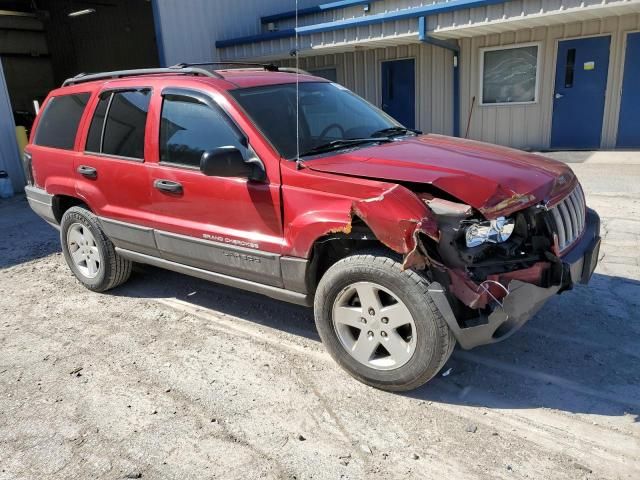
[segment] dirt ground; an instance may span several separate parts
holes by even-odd
[[[587,161],[572,164],[586,189],[589,203],[603,216],[603,258],[591,284],[555,298],[520,332],[504,343],[464,352],[458,349],[438,377],[426,386],[408,394],[383,393],[358,383],[334,365],[318,340],[310,310],[157,269],[140,268],[129,283],[107,294],[92,294],[75,281],[61,256],[57,232],[33,215],[22,197],[0,203],[0,479],[224,479],[354,479],[369,478],[498,479],[640,479],[640,162],[608,163]]]

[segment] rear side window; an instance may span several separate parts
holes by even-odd
[[[160,132],[160,162],[198,168],[202,154],[206,151],[225,146],[234,146],[242,151],[246,148],[241,144],[239,134],[230,123],[223,112],[201,102],[197,99],[186,95],[165,95],[163,101]]]
[[[34,141],[35,146],[36,145],[69,150],[73,149],[77,132],[78,126],[90,97],[90,93],[80,93],[78,94],[66,95],[54,97],[50,99],[39,121]]]
[[[87,139],[85,150],[92,152],[101,152],[101,147],[103,128],[107,110],[111,97],[111,92],[101,95],[100,99],[93,116]]]
[[[86,151],[137,159],[144,159],[144,150],[145,128],[151,93],[149,89],[144,90],[107,92],[102,94],[94,114],[87,138]]]

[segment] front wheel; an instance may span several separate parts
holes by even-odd
[[[332,357],[346,370],[357,379],[376,388],[393,391],[411,390],[425,383],[436,375],[449,358],[455,345],[455,339],[429,294],[427,281],[415,271],[402,269],[399,261],[386,253],[375,252],[350,256],[337,262],[323,275],[316,292],[314,309],[316,325],[323,342]]]

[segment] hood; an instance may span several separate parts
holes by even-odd
[[[569,167],[562,163],[536,155],[509,148],[473,141],[431,134],[417,137],[406,137],[399,141],[359,149],[329,157],[317,158],[304,163],[309,169],[322,172],[391,181],[430,184],[478,210],[488,218],[506,215],[537,203],[553,203],[568,194],[578,181]]]

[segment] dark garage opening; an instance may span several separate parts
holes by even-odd
[[[34,114],[33,100],[41,103],[50,90],[57,87],[67,78],[82,72],[87,73],[122,69],[158,66],[158,52],[156,42],[152,6],[150,0],[127,0],[80,1],[62,0],[13,1],[0,0],[0,56],[16,124],[30,129]]]

